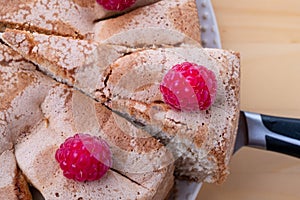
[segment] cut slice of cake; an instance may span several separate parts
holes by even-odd
[[[126,46],[133,48],[141,48],[155,46],[176,46],[192,44],[197,45],[201,45],[200,25],[195,0],[183,0],[177,1],[163,0],[156,3],[135,10],[131,12],[118,17],[98,22],[95,26],[94,30],[95,34],[94,40],[102,43]]]
[[[15,148],[17,161],[20,167],[32,185],[36,187],[46,199],[77,199],[81,197],[86,199],[164,199],[167,195],[172,187],[174,182],[173,172],[174,168],[172,156],[158,141],[146,133],[139,130],[131,124],[120,117],[114,114],[109,110],[85,95],[77,91],[62,85],[56,85],[48,94],[41,106],[44,116],[48,123],[46,124],[42,122],[30,130],[27,137],[17,144]],[[101,137],[107,141],[111,148],[113,156],[113,166],[103,178],[98,181],[81,183],[66,179],[63,175],[58,163],[55,160],[55,151],[66,138],[73,135],[78,132],[82,132]]]
[[[96,0],[81,1],[79,0],[69,0],[61,1],[57,0],[45,1],[41,0],[19,1],[12,1],[0,0],[1,7],[0,10],[0,31],[4,31],[7,28],[13,28],[17,29],[35,31],[48,34],[53,34],[65,36],[69,36],[79,38],[86,38],[93,34],[93,27],[96,20],[102,19],[110,16],[127,12],[138,7],[156,2],[158,0],[137,0],[135,4],[129,8],[121,12],[105,10],[101,5],[97,4]]]
[[[0,199],[11,200],[30,200],[32,199],[31,194],[29,191],[29,189],[24,177],[20,171],[18,170],[17,165],[14,154],[12,150],[7,150],[1,153],[0,154]]]
[[[228,174],[228,166],[234,145],[237,127],[239,112],[239,55],[229,51],[213,49],[203,49],[195,47],[188,47],[186,48],[171,48],[141,51],[122,57],[112,64],[110,71],[110,75],[106,82],[106,86],[103,91],[103,96],[107,97],[104,103],[112,109],[149,132],[155,137],[162,139],[167,147],[171,149],[176,159],[176,175],[197,181],[217,182],[222,183]],[[159,89],[163,77],[172,66],[184,62],[190,62],[205,66],[216,74],[217,82],[217,90],[215,102],[208,110],[191,112],[184,112],[175,111],[165,104]]]

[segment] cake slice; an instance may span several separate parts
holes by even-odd
[[[103,95],[108,99],[101,101],[113,110],[119,113],[137,125],[146,130],[154,136],[163,140],[166,146],[172,150],[176,160],[176,175],[190,180],[222,183],[229,172],[228,167],[234,145],[237,127],[239,112],[239,55],[233,52],[223,50],[211,49],[202,49],[195,47],[188,47],[186,48],[171,48],[152,50],[146,50],[130,54],[119,59],[111,65],[110,75],[106,82],[106,86],[103,90]],[[190,62],[202,65],[213,71],[217,78],[217,94],[215,102],[207,111],[183,112],[175,111],[164,103],[159,87],[165,73],[173,66],[185,62]]]
[[[48,94],[41,106],[44,116],[47,120],[47,124],[42,122],[28,132],[31,133],[19,143],[15,147],[17,161],[20,167],[32,185],[36,187],[46,199],[77,199],[81,197],[85,199],[163,199],[167,196],[174,183],[173,171],[174,169],[172,156],[165,148],[165,147],[152,137],[145,133],[141,132],[128,122],[113,113],[105,107],[79,92],[62,85],[56,85]],[[59,146],[67,137],[71,136],[79,132],[89,133],[100,137],[106,140],[109,144],[111,148],[113,156],[113,164],[112,168],[103,178],[98,181],[81,183],[66,179],[62,174],[54,155]]]
[[[32,199],[31,194],[29,191],[29,189],[24,177],[17,167],[17,165],[14,154],[12,150],[6,150],[0,154],[0,199],[11,200],[30,200]]]
[[[98,22],[94,28],[95,35],[94,40],[102,43],[126,46],[133,48],[140,48],[156,46],[176,46],[192,44],[200,46],[201,42],[200,27],[200,23],[198,19],[198,15],[195,0],[181,0],[177,1],[163,0],[158,2],[135,10],[131,12],[118,17]]]
[[[110,16],[127,12],[138,7],[146,5],[158,1],[156,0],[137,0],[133,6],[121,12],[111,11],[105,10],[103,7],[96,3],[96,0],[82,1],[68,0],[62,1],[56,0],[46,1],[40,0],[22,1],[18,0],[12,1],[0,0],[1,7],[0,10],[0,31],[3,31],[7,28],[12,28],[26,30],[35,31],[47,34],[53,34],[65,36],[69,36],[79,38],[89,38],[93,33],[94,21],[106,18]]]

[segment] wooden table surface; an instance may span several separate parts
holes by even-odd
[[[217,20],[221,37],[222,48],[234,50],[241,52],[241,110],[291,117],[300,118],[300,0],[212,0],[213,5]],[[233,156],[231,164],[231,174],[225,184],[220,186],[205,184],[199,194],[197,200],[295,200],[300,198],[300,159],[298,159],[276,153],[245,147]]]
[[[300,200],[300,159],[262,150],[252,149],[248,147],[244,147],[236,153],[232,159],[230,167],[231,169],[231,173],[226,182],[222,185],[218,186],[210,184],[204,184],[200,191],[197,200]]]
[[[217,20],[221,37],[222,47],[225,49],[231,49],[241,52],[241,108],[248,111],[259,112],[270,114],[300,118],[300,0],[212,0],[213,5]]]

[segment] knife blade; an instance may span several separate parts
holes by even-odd
[[[277,152],[300,158],[300,119],[272,116],[249,112],[245,112],[241,111],[240,113],[239,122],[236,140],[235,144],[234,151],[235,152],[243,146],[248,146]]]

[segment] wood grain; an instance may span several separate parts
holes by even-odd
[[[300,160],[296,158],[290,157],[276,153],[259,150],[247,147],[244,147],[235,154],[230,165],[231,169],[231,173],[224,185],[218,186],[210,184],[204,184],[198,196],[197,200],[263,200],[267,199],[278,200],[299,200],[300,198],[299,186],[300,182]]]
[[[298,0],[212,0],[221,36],[222,48],[235,50],[241,52],[242,61],[241,66],[241,109],[248,111],[291,117],[300,118],[300,1]]]

